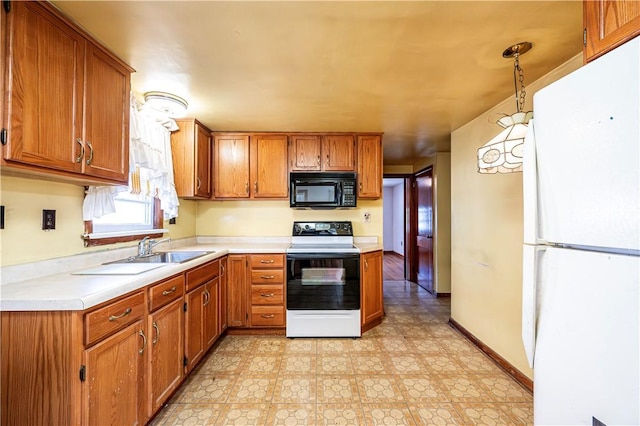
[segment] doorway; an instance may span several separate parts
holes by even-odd
[[[408,276],[406,264],[407,221],[407,202],[406,189],[408,185],[408,180],[410,176],[400,175],[384,175],[383,180],[383,252],[384,256],[383,273],[383,279],[387,281],[404,281]]]

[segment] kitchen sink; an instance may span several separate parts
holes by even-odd
[[[107,263],[104,264],[121,263],[183,263],[200,257],[208,254],[215,253],[212,251],[175,251],[171,252],[158,252],[143,256],[134,256]]]

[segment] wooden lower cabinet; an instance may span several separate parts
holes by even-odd
[[[383,258],[382,251],[374,251],[376,252],[365,253],[361,255],[361,313],[362,327],[363,331],[367,330],[379,323],[384,314],[383,299],[383,276],[382,272]]]
[[[147,330],[149,330],[149,367],[147,376],[148,414],[150,416],[161,407],[171,394],[180,384],[184,376],[183,371],[183,364],[184,348],[183,344],[184,328],[184,319],[183,300],[181,293],[179,298],[149,315],[147,323]]]
[[[185,297],[185,333],[184,338],[185,348],[184,352],[185,360],[185,374],[187,374],[196,366],[198,361],[201,359],[205,352],[203,339],[204,333],[204,314],[205,292],[205,286],[203,285],[187,293]]]
[[[246,327],[248,323],[247,294],[248,272],[248,264],[247,255],[229,255],[227,261],[227,323],[228,327]]]
[[[148,345],[143,320],[139,320],[90,348],[84,352],[84,365],[86,378],[83,383],[82,400],[85,404],[82,417],[82,424],[89,425],[134,425],[143,424],[146,419],[144,411],[144,390],[145,365],[144,358]]]
[[[251,254],[249,264],[251,281],[250,286],[250,327],[285,327],[284,283],[284,264],[285,260],[284,255],[280,254]]]
[[[220,335],[219,326],[219,307],[218,303],[219,287],[219,279],[218,277],[205,284],[205,299],[203,304],[204,308],[203,321],[204,319],[204,331],[203,340],[205,348],[205,352],[210,348]]]

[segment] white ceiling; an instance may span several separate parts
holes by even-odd
[[[384,164],[412,164],[414,159],[450,149],[450,132],[514,94],[513,61],[500,56],[506,47],[524,40],[533,42],[534,48],[520,59],[527,83],[535,80],[582,51],[582,1],[564,1],[260,1],[58,1],[54,3],[138,71],[131,77],[135,94],[156,90],[167,91],[188,99],[188,112],[213,130],[282,131],[384,131]]]

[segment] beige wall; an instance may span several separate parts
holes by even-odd
[[[85,248],[81,236],[84,230],[82,215],[82,204],[84,196],[83,186],[10,176],[3,176],[1,180],[0,203],[5,206],[5,229],[0,231],[0,247],[1,265],[5,266],[86,253],[91,251],[104,250],[134,245],[135,242],[89,248]],[[168,237],[175,239],[195,236],[196,203],[192,201],[182,200],[176,225],[165,224],[165,228],[170,230]],[[51,231],[42,231],[42,209],[56,209],[56,229]]]
[[[290,209],[288,201],[198,201],[196,234],[203,236],[291,236],[293,221],[316,220],[349,220],[353,222],[355,236],[376,236],[381,244],[383,223],[382,212],[382,199],[376,200],[365,200],[359,199],[357,209],[333,210],[302,210]],[[364,223],[363,216],[365,212],[371,213],[371,219],[370,223]]]
[[[513,99],[509,98],[451,134],[451,272],[452,292],[451,317],[522,372],[532,379],[532,371],[528,366],[521,340],[521,312],[522,236],[523,232],[522,215],[522,173],[489,175],[477,174],[476,150],[502,130],[498,125],[490,124],[502,113],[514,113]],[[552,72],[537,81],[527,85],[527,109],[531,109],[532,97],[536,91],[581,66],[583,55],[578,55]]]

